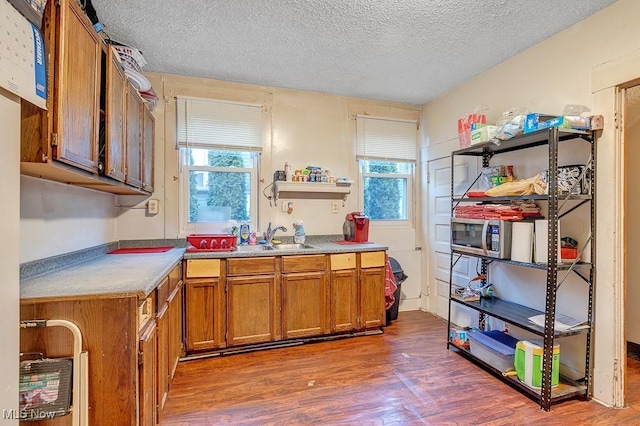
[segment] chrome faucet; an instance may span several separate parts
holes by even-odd
[[[271,222],[269,222],[267,229],[263,236],[267,243],[267,244],[271,245],[272,240],[276,231],[278,230],[282,230],[283,232],[287,232],[287,228],[283,226],[278,226],[272,229],[271,226]]]

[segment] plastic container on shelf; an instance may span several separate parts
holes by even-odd
[[[514,362],[518,379],[527,385],[534,388],[540,388],[542,384],[542,365],[544,352],[542,347],[543,343],[539,340],[521,341],[517,343]],[[555,344],[553,348],[551,376],[551,387],[558,386],[559,382],[560,354],[560,344]]]
[[[514,363],[515,347],[518,340],[500,331],[494,330],[495,331],[483,332],[477,331],[468,333],[471,354],[500,371],[505,372],[514,370]]]

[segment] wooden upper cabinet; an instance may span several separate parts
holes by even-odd
[[[106,148],[104,151],[104,174],[121,182],[125,180],[125,158],[126,149],[125,122],[127,89],[128,81],[126,76],[113,49],[107,46],[106,63],[106,81],[105,124]]]
[[[145,105],[143,109],[143,124],[142,128],[143,138],[142,161],[142,189],[152,194],[154,187],[154,150],[155,128],[155,120],[149,108]]]
[[[46,56],[47,78],[47,109],[42,109],[25,100],[21,100],[21,174],[32,176],[117,194],[146,194],[142,189],[141,153],[142,147],[142,100],[132,87],[130,98],[126,88],[131,86],[123,72],[117,58],[103,42],[76,1],[72,0],[47,1],[42,23],[42,33]],[[130,160],[134,165],[131,180],[126,179],[129,133],[136,136],[132,140],[134,156]],[[131,126],[126,125],[128,103],[137,104],[130,112],[135,118]]]
[[[141,166],[142,156],[142,127],[143,101],[139,94],[133,87],[129,86],[127,96],[126,131],[126,143],[127,147],[126,164],[126,173],[125,182],[128,184],[138,188],[142,188],[142,170]]]
[[[53,95],[54,103],[54,121],[52,141],[54,159],[94,173],[98,173],[98,140],[100,117],[100,89],[102,50],[102,42],[76,1],[64,0],[59,2],[58,17],[57,21],[59,42],[56,46]]]

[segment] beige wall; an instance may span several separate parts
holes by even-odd
[[[598,243],[597,260],[598,280],[596,294],[596,327],[594,351],[594,397],[607,404],[621,405],[622,380],[618,375],[621,362],[619,351],[619,326],[614,319],[617,307],[615,298],[622,290],[622,283],[616,278],[617,262],[615,255],[617,239],[615,224],[620,222],[615,207],[618,184],[610,172],[617,168],[613,110],[614,98],[613,89],[608,89],[595,96],[594,92],[605,87],[592,87],[595,69],[624,55],[637,51],[640,46],[640,3],[633,0],[621,0],[610,7],[480,75],[443,96],[428,103],[423,107],[425,140],[431,158],[444,155],[457,146],[457,134],[456,120],[470,111],[478,104],[488,107],[487,121],[496,121],[501,112],[513,107],[525,107],[532,111],[560,114],[566,104],[585,105],[596,113],[604,114],[607,125],[598,146],[598,184],[597,235]],[[639,67],[636,77],[640,77]]]
[[[114,215],[114,205],[116,197],[114,195],[21,175],[20,182],[20,259],[21,263],[79,250],[115,241],[116,237],[116,219]]]
[[[355,114],[367,114],[419,120],[421,106],[358,99],[315,93],[163,74],[147,74],[159,96],[163,99],[152,113],[156,119],[155,172],[155,189],[152,197],[160,200],[160,213],[150,217],[143,208],[147,200],[141,197],[119,196],[117,210],[117,239],[172,238],[182,237],[186,234],[180,226],[180,206],[179,191],[181,184],[177,152],[175,148],[175,96],[189,96],[252,103],[265,105],[270,117],[270,127],[265,133],[265,144],[260,163],[259,208],[258,229],[263,231],[269,222],[289,228],[283,235],[293,236],[293,222],[299,219],[303,221],[308,235],[341,234],[344,217],[348,212],[360,210],[358,171],[355,156]],[[285,199],[280,202],[293,202],[293,214],[282,212],[280,205],[274,206],[261,194],[268,193],[274,170],[283,169],[286,161],[290,162],[293,169],[314,165],[328,169],[335,177],[347,177],[356,181],[344,205],[340,203],[339,213],[331,213],[332,199]],[[371,226],[370,240],[390,246],[390,254],[399,261],[410,278],[402,285],[403,300],[401,309],[417,309],[420,304],[420,260],[415,228],[378,228]],[[417,219],[420,223],[420,214],[416,214]]]

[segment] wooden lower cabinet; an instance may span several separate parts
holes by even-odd
[[[215,351],[237,346],[272,342],[282,340],[351,332],[382,327],[386,319],[384,291],[385,277],[385,251],[378,252],[296,255],[261,257],[232,257],[224,259],[189,259],[185,261],[185,350],[192,354],[201,351]]]
[[[163,279],[154,291],[144,297],[137,295],[107,294],[91,298],[86,296],[47,299],[43,298],[20,300],[20,319],[26,321],[46,319],[51,320],[66,320],[75,324],[81,331],[83,348],[88,354],[88,414],[87,425],[156,425],[170,385],[170,379],[182,349],[182,280]],[[21,328],[20,333],[20,352],[42,352],[46,358],[73,357],[74,336],[63,327]],[[70,415],[57,418],[53,421],[28,422],[34,425],[71,425],[74,417]],[[181,265],[177,265],[179,269],[171,272],[181,273]],[[169,291],[172,286],[174,290],[170,296]]]
[[[250,344],[274,341],[280,339],[280,323],[279,319],[280,307],[276,285],[276,279],[274,275],[260,275],[256,276],[227,277],[227,306],[228,312],[227,335],[227,342],[229,346]]]
[[[184,288],[181,280],[169,299],[169,348],[168,352],[169,364],[169,379],[173,378],[178,364],[178,362],[183,353],[183,300]]]
[[[157,422],[157,395],[156,391],[157,387],[156,376],[157,372],[156,359],[157,335],[156,321],[150,321],[140,336],[139,345],[138,387],[139,415],[139,425],[144,426],[154,426]]]
[[[356,258],[356,252],[351,253],[329,254],[330,281],[330,301],[331,333],[355,331],[358,327],[358,276]]]
[[[88,424],[95,425],[138,425],[138,404],[139,360],[145,366],[145,357],[155,358],[155,349],[143,352],[143,356],[139,358],[139,344],[142,343],[144,349],[155,344],[155,324],[146,336],[138,329],[138,297],[123,297],[63,299],[44,300],[40,299],[22,300],[20,308],[20,320],[53,319],[61,319],[71,321],[79,327],[82,333],[83,347],[88,353],[88,393],[89,415]],[[62,327],[46,327],[42,328],[20,330],[20,352],[43,352],[47,358],[73,357],[73,335]],[[55,425],[72,425],[72,415],[56,418]],[[44,422],[28,422],[35,425],[50,423]],[[143,375],[150,383],[155,379]],[[150,374],[155,375],[154,368],[150,368]],[[155,388],[148,388],[155,396]],[[155,322],[152,317],[147,323]],[[147,366],[154,361],[146,361]]]
[[[385,296],[385,252],[365,252],[359,254],[360,260],[360,275],[359,279],[360,291],[360,321],[359,328],[363,329],[367,329],[380,327],[386,325]]]
[[[211,349],[217,349],[226,347],[225,334],[225,300],[224,289],[221,278],[204,278],[200,279],[190,279],[185,282],[185,330],[186,348],[190,351],[197,351]]]
[[[169,386],[169,361],[170,317],[168,304],[166,304],[158,314],[156,319],[157,325],[157,393],[158,419],[160,419],[162,410],[168,394]]]
[[[328,320],[327,285],[324,271],[320,272],[308,272],[283,274],[282,279],[283,307],[282,311],[283,339],[315,336],[329,333]]]
[[[307,255],[285,256],[281,258],[282,264],[281,268],[282,274],[282,315],[283,339],[316,336],[329,333],[328,314],[328,284],[326,266],[326,255]]]
[[[331,311],[331,332],[337,333],[353,331],[357,329],[358,293],[358,274],[356,269],[350,269],[331,271],[330,285],[331,289],[331,297],[330,301]]]

